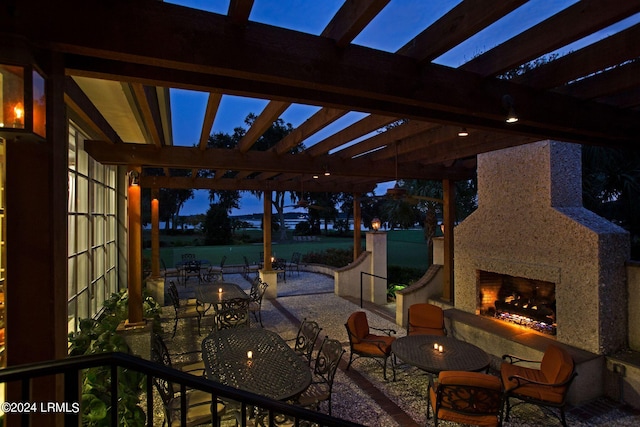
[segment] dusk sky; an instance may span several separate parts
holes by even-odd
[[[353,43],[390,52],[396,51],[459,2],[452,0],[392,0],[356,38]],[[523,30],[576,2],[565,0],[532,0],[509,15],[434,61],[440,64],[456,67],[477,55],[497,45]],[[255,0],[249,20],[283,27],[313,34],[320,34],[343,3],[343,0]],[[171,89],[171,97],[174,144],[192,146],[198,142],[207,99],[207,93]],[[265,100],[224,95],[211,133],[222,132],[231,134],[236,126],[246,127],[243,120],[250,113],[259,114],[267,103]],[[223,14],[227,13],[229,0],[176,0],[167,2]],[[304,141],[307,147],[363,117],[362,113],[351,113]],[[282,114],[281,118],[296,127],[317,111],[319,107],[294,104]],[[183,215],[205,213],[208,207],[208,191],[197,190],[195,199],[188,201],[181,211]],[[241,202],[241,208],[231,215],[262,213],[262,202],[246,193]],[[609,35],[605,28],[596,39],[583,39],[573,44],[568,50],[574,50]],[[375,194],[382,194],[388,186],[378,186]],[[627,21],[639,22],[639,14]]]

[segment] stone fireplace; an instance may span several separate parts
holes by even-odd
[[[455,308],[471,313],[487,315],[512,311],[519,315],[528,314],[551,331],[544,331],[561,342],[597,354],[607,354],[620,349],[626,344],[627,314],[625,262],[629,254],[629,236],[625,230],[585,209],[582,205],[581,154],[579,145],[550,141],[539,142],[478,155],[478,209],[455,228]]]

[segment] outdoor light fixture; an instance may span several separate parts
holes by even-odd
[[[16,139],[44,141],[46,137],[46,114],[45,77],[31,64],[0,63],[0,137],[7,139]]]
[[[458,136],[461,137],[465,137],[469,136],[469,132],[467,131],[466,127],[462,127],[458,132]]]
[[[324,175],[326,176],[330,176],[331,174],[328,168],[328,166],[325,166],[325,168]]]
[[[138,171],[136,170],[130,170],[127,174],[130,186],[139,186],[139,181],[140,175]]]
[[[505,118],[506,123],[514,123],[518,121],[518,117],[515,111],[513,98],[509,95],[504,95],[502,99],[503,107],[508,111],[506,119]]]
[[[376,232],[380,229],[381,223],[380,219],[376,217],[372,219],[371,224],[372,229]]]

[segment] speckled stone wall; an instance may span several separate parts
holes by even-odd
[[[550,141],[541,141],[530,144],[478,155],[478,210],[455,228],[455,307],[468,312],[475,312],[477,299],[476,271],[481,270],[553,282],[556,286],[557,312],[557,340],[599,354],[608,354],[625,346],[627,329],[627,310],[624,263],[629,258],[629,237],[626,231],[582,207],[581,178],[581,154],[579,145]]]

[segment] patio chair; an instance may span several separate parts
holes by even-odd
[[[165,263],[163,259],[161,257],[161,263],[162,269],[161,274],[165,279],[175,277],[178,282],[180,282],[182,276],[181,271],[177,268],[167,268]]]
[[[328,409],[328,414],[331,415],[332,411],[331,401],[333,382],[337,368],[342,357],[345,352],[340,341],[325,337],[318,352],[315,362],[313,370],[314,379],[310,386],[298,397],[297,403],[306,407],[311,407],[316,410],[321,402],[327,401]]]
[[[201,270],[201,261],[192,260],[182,264],[183,282],[185,286],[189,278],[194,277],[198,280],[198,284],[202,281]]]
[[[437,427],[439,419],[464,424],[492,427],[502,426],[501,412],[502,408],[502,384],[498,377],[482,373],[462,371],[441,371],[436,381],[430,377],[427,394],[427,411],[426,418],[430,419],[430,412],[433,411],[434,419],[434,426]]]
[[[319,334],[322,329],[317,322],[304,318],[298,330],[294,345],[294,351],[303,357],[306,361],[308,365],[311,365],[312,356]]]
[[[424,303],[410,305],[408,312],[407,335],[416,335],[420,334],[445,336],[447,333],[444,321],[444,314],[443,309],[433,304],[425,303]]]
[[[387,377],[386,374],[387,360],[391,355],[391,345],[396,338],[390,335],[397,332],[392,329],[386,329],[374,328],[369,326],[365,311],[358,311],[351,314],[345,325],[349,339],[350,349],[350,358],[346,370],[348,370],[354,360],[354,355],[357,358],[363,357],[372,358],[381,364],[383,368],[383,376],[386,381]],[[391,356],[391,365],[393,373],[393,378],[395,382],[395,367],[393,358]],[[386,335],[372,334],[371,330],[380,331]]]
[[[224,265],[228,256],[222,256],[219,266],[210,266],[207,271],[205,276],[205,280],[209,282],[213,281],[224,280]]]
[[[294,252],[291,257],[291,259],[287,264],[287,270],[291,271],[295,270],[298,274],[300,273],[299,266],[301,259],[301,254],[298,252]]]
[[[198,324],[198,332],[200,335],[200,326],[202,314],[200,310],[200,305],[182,305],[178,293],[177,288],[174,282],[170,280],[169,285],[169,296],[172,301],[174,309],[174,325],[172,337],[175,337],[178,321],[180,319],[192,319],[197,318]]]
[[[217,399],[215,406],[212,402],[212,394],[199,390],[189,390],[185,393],[187,410],[186,419],[186,426],[195,426],[207,424],[212,424],[220,426],[221,416],[225,413],[226,405]],[[174,424],[181,426],[180,414],[181,400],[180,386],[157,376],[153,376],[153,381],[163,404],[163,409],[166,423],[170,427]],[[162,339],[158,334],[154,334],[151,352],[151,360],[164,366],[169,368],[173,368],[170,356],[166,345]]]
[[[563,426],[566,426],[565,412],[566,398],[569,388],[576,375],[573,359],[565,349],[555,344],[549,344],[541,361],[534,361],[517,357],[512,355],[502,355],[504,361],[501,365],[501,376],[504,389],[504,397],[506,410],[505,421],[508,421],[511,405],[510,400],[515,398],[521,401],[515,404],[529,403],[544,407],[557,408],[560,412],[559,418]],[[522,362],[539,363],[539,369],[516,365]]]
[[[241,327],[250,327],[249,306],[249,299],[245,298],[234,298],[214,305],[215,312],[214,315],[214,329],[217,330]]]
[[[259,266],[254,264],[250,264],[249,261],[245,255],[243,255],[245,266],[244,264],[243,273],[244,277],[248,280],[250,274],[252,273],[256,275],[257,277],[259,270]]]
[[[249,306],[249,311],[253,314],[256,321],[259,321],[261,328],[263,325],[261,315],[261,306],[264,294],[268,285],[267,283],[262,281],[260,277],[256,277],[252,284],[250,291]]]

